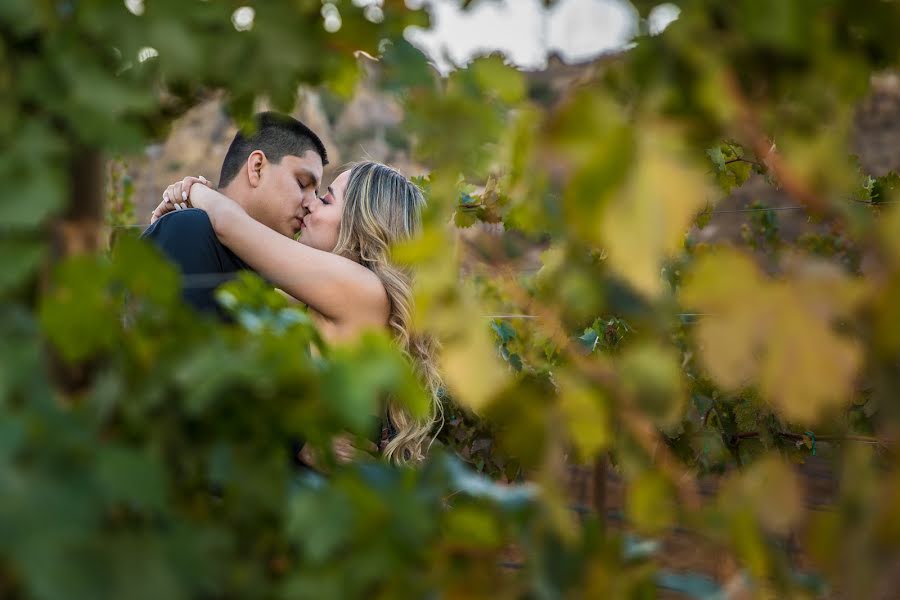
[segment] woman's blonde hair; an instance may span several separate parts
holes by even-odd
[[[367,161],[352,165],[344,197],[344,205],[336,245],[333,252],[357,261],[371,270],[381,279],[390,301],[389,326],[402,351],[409,357],[431,400],[428,417],[416,420],[403,408],[389,401],[386,413],[395,434],[384,447],[384,456],[396,463],[418,462],[423,459],[433,438],[431,429],[444,417],[439,395],[441,380],[435,364],[436,343],[432,337],[412,332],[412,287],[410,272],[393,264],[389,261],[390,245],[414,236],[421,226],[421,214],[425,201],[420,189],[395,169],[380,163]]]

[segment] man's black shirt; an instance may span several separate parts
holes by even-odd
[[[167,214],[148,227],[141,237],[149,240],[162,250],[167,257],[176,265],[185,277],[183,295],[185,301],[199,311],[214,314],[224,319],[225,314],[215,300],[214,292],[217,287],[235,276],[238,271],[253,269],[217,239],[207,213],[198,209],[186,209]]]
[[[184,276],[183,298],[198,311],[215,315],[224,320],[229,318],[213,297],[217,287],[235,276],[238,271],[253,269],[219,241],[207,214],[200,209],[186,209],[169,213],[159,219],[145,230],[141,237],[149,240],[163,251],[167,258],[176,265]],[[290,453],[291,461],[298,469],[310,468],[298,458],[305,441],[298,438],[290,442],[291,448]]]

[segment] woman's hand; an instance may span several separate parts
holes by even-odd
[[[377,455],[378,451],[377,445],[370,441],[361,440],[355,443],[353,437],[348,434],[339,434],[332,438],[332,449],[337,465],[348,465],[355,460],[366,455]],[[308,465],[326,474],[329,470],[327,465],[317,451],[308,444],[305,444],[298,455],[301,461]],[[360,442],[360,446],[355,445]]]
[[[199,183],[213,189],[212,183],[202,176],[197,177],[189,176],[180,181],[169,186],[164,193],[162,202],[156,208],[151,215],[150,222],[152,224],[162,216],[170,212],[187,208],[191,206],[190,199],[190,189],[195,183]]]

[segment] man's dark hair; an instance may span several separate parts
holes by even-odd
[[[254,116],[254,128],[251,133],[245,134],[239,130],[232,142],[224,158],[219,179],[219,187],[228,186],[246,162],[250,154],[256,150],[261,150],[269,161],[278,164],[286,156],[301,156],[310,149],[320,155],[323,166],[328,164],[326,150],[320,138],[301,122],[287,115],[273,112],[262,112]]]

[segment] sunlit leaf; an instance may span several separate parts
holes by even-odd
[[[441,366],[451,394],[461,403],[476,411],[481,410],[486,404],[508,381],[509,376],[499,360],[497,351],[489,336],[486,322],[474,320],[461,337],[445,344],[441,354]]]
[[[496,547],[500,542],[500,534],[495,518],[484,510],[480,510],[474,507],[460,507],[448,513],[445,523],[447,534],[450,541],[468,546],[485,547]]]
[[[565,416],[568,430],[577,450],[581,461],[586,462],[590,460],[611,442],[610,422],[608,401],[599,391],[576,381],[561,381],[560,386],[560,405]]]
[[[759,383],[765,398],[774,403],[787,419],[803,423],[813,423],[826,411],[847,403],[851,396],[853,380],[862,359],[858,343],[834,330],[834,319],[850,313],[862,297],[853,283],[831,269],[809,269],[794,282],[767,281],[750,259],[734,251],[722,250],[715,254],[702,257],[682,291],[681,298],[686,305],[709,314],[697,324],[696,334],[702,360],[711,375],[726,388],[734,389]]]
[[[603,213],[602,232],[610,266],[639,291],[651,297],[659,294],[662,289],[661,262],[682,247],[685,234],[697,211],[706,205],[710,198],[703,173],[680,158],[677,146],[673,146],[662,130],[658,139],[643,139],[635,170],[624,188]]]
[[[636,526],[638,530],[647,533],[658,533],[673,524],[676,515],[671,486],[663,477],[648,472],[629,484],[627,495],[627,514],[630,521]]]
[[[726,510],[751,510],[762,525],[772,532],[787,533],[801,516],[803,508],[802,491],[791,468],[784,462],[774,457],[770,457],[760,461],[748,468],[746,472],[736,475],[727,483],[720,499]]]

